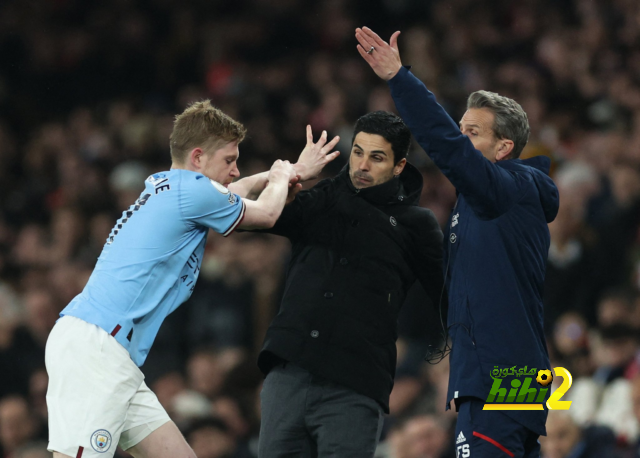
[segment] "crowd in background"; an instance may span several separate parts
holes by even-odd
[[[522,157],[544,154],[552,159],[552,175],[560,191],[560,212],[552,225],[545,294],[546,327],[552,366],[566,367],[573,375],[573,386],[564,398],[574,401],[569,411],[551,413],[542,449],[544,458],[636,456],[640,415],[640,3],[636,0],[331,0],[316,2],[293,0],[125,0],[86,2],[79,0],[0,1],[0,458],[47,458],[45,342],[60,310],[84,287],[113,223],[139,195],[148,174],[170,168],[168,142],[173,117],[191,101],[206,98],[248,127],[248,137],[240,146],[239,168],[243,176],[268,169],[276,158],[294,161],[305,144],[305,124],[341,137],[342,156],[324,170],[331,177],[347,162],[355,119],[372,110],[395,110],[388,90],[356,52],[355,28],[366,24],[386,38],[399,29],[401,57],[457,121],[464,113],[467,94],[484,88],[516,99],[528,114],[532,135]],[[210,235],[199,281],[191,299],[167,319],[143,369],[148,382],[200,458],[255,457],[260,417],[259,396],[262,377],[254,362],[267,326],[277,309],[289,253],[289,242],[274,236],[242,233],[226,238]],[[444,410],[449,362],[431,365],[423,361],[427,347],[440,339],[439,304],[429,304],[419,286],[411,292],[401,317],[397,376],[378,454],[380,458],[455,457],[451,425],[456,413]],[[456,198],[454,189],[415,144],[408,159],[421,169],[425,181],[421,204],[433,210],[444,228]]]

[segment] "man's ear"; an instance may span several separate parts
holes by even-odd
[[[500,145],[496,154],[496,162],[507,159],[513,150],[514,146],[514,141],[507,139],[500,140]]]
[[[188,160],[189,164],[195,169],[198,170],[200,169],[202,164],[201,163],[203,154],[204,154],[203,150],[200,148],[195,148],[189,153]]]
[[[399,176],[402,172],[407,162],[406,158],[402,158],[394,167],[394,174],[395,176]]]

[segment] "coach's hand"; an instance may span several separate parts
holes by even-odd
[[[311,126],[307,124],[307,143],[300,155],[297,162],[294,166],[301,182],[303,182],[317,177],[325,166],[339,156],[341,152],[337,151],[329,153],[339,141],[339,136],[335,137],[327,144],[327,134],[324,130],[317,143],[313,143],[313,136]]]
[[[356,28],[356,37],[359,43],[357,46],[358,51],[363,58],[371,67],[378,76],[387,82],[396,75],[402,66],[397,43],[397,39],[401,32],[397,31],[392,34],[389,44],[380,38],[377,34],[367,27]]]
[[[302,185],[298,182],[300,177],[296,176],[289,183],[289,188],[286,200],[285,205],[287,205],[294,201],[298,193],[302,190]]]

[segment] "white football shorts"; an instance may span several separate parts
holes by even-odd
[[[47,341],[45,359],[49,382],[46,398],[48,409],[49,437],[48,449],[76,458],[113,457],[119,444],[125,451],[137,444],[170,419],[154,393],[146,386],[143,374],[131,359],[127,350],[105,331],[97,326],[71,316],[64,316],[56,323]]]

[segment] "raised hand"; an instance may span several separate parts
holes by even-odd
[[[300,155],[297,162],[294,166],[301,182],[309,180],[317,177],[325,166],[339,156],[341,152],[337,151],[329,153],[339,141],[339,136],[335,137],[327,144],[327,134],[324,130],[317,143],[313,143],[313,133],[310,125],[307,125],[307,143]]]
[[[356,28],[356,37],[358,41],[357,50],[363,58],[371,67],[378,76],[384,80],[389,80],[395,76],[402,66],[397,43],[397,39],[401,32],[397,31],[391,36],[389,44],[380,38],[377,34],[367,27]]]

